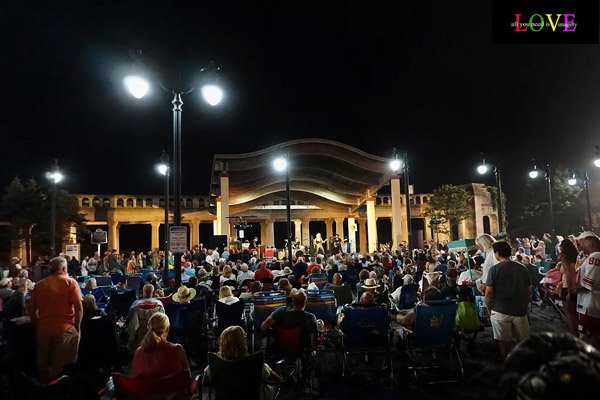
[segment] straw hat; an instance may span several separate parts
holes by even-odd
[[[378,285],[376,281],[376,280],[372,278],[368,278],[367,280],[366,278],[364,285],[362,285],[362,288],[367,289],[371,289],[380,287],[379,283]]]
[[[9,282],[13,280],[13,278],[2,278],[4,279],[0,280],[0,287],[4,287],[7,286]]]
[[[178,290],[173,296],[173,301],[176,302],[183,303],[188,301],[195,297],[196,293],[196,289],[191,289],[185,286],[181,286]]]
[[[285,275],[289,275],[293,273],[292,272],[291,269],[287,266],[286,266],[283,271],[284,276]]]

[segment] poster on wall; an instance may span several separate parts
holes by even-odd
[[[65,250],[65,254],[70,257],[74,257],[78,260],[80,260],[79,253],[79,244],[67,244]]]

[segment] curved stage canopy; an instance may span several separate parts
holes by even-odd
[[[229,204],[237,210],[247,209],[278,198],[285,199],[285,173],[276,171],[273,166],[273,160],[282,155],[287,155],[290,172],[290,187],[293,192],[293,201],[301,201],[318,206],[326,204],[330,207],[355,209],[360,206],[367,196],[375,194],[390,178],[393,174],[389,167],[389,159],[376,156],[342,143],[324,139],[303,139],[285,142],[256,152],[240,154],[215,154],[213,162],[210,193],[212,205],[219,194],[219,175],[223,172],[229,173]]]

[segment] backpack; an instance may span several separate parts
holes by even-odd
[[[464,332],[477,332],[480,328],[480,323],[479,316],[475,307],[475,303],[464,301],[458,303],[458,307],[455,319],[456,324],[459,329]]]

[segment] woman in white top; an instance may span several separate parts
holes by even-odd
[[[233,296],[231,289],[229,286],[222,286],[219,292],[219,302],[221,302],[228,305],[233,304],[239,301],[239,298]]]
[[[223,276],[222,274],[220,278],[220,282],[222,285],[225,281],[230,280],[236,280],[236,278],[232,271],[232,269],[229,265],[225,265],[223,269]]]
[[[485,291],[486,283],[489,271],[492,267],[500,262],[495,258],[494,252],[492,246],[496,241],[490,234],[484,234],[476,238],[476,243],[479,247],[486,255],[483,265],[481,280],[482,281],[479,287],[479,291],[483,294]]]

